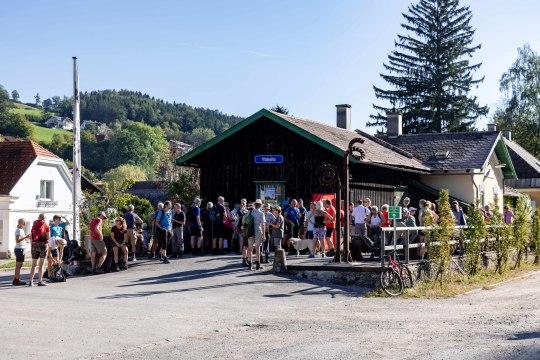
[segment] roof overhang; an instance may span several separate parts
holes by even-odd
[[[483,168],[485,168],[488,164],[490,156],[494,151],[501,164],[506,165],[501,169],[505,179],[517,179],[517,175],[512,161],[507,147],[504,141],[504,137],[503,137],[502,133],[499,133],[497,140],[494,144],[484,164]]]

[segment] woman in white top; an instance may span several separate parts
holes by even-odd
[[[368,235],[374,242],[379,243],[381,239],[382,233],[381,227],[386,221],[384,215],[379,211],[377,206],[371,206],[371,212],[366,219],[366,221],[368,228]]]
[[[14,279],[12,284],[16,286],[21,285],[26,285],[26,282],[20,280],[20,271],[25,259],[25,252],[29,244],[30,234],[26,235],[24,229],[26,222],[24,218],[18,220],[17,230],[16,228],[15,235],[16,243],[14,251],[16,258],[16,263]]]

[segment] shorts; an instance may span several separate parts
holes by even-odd
[[[25,261],[25,249],[21,248],[16,248],[15,247],[14,252],[16,258],[16,262],[21,262],[21,263]]]
[[[202,233],[200,227],[198,226],[190,226],[190,236],[195,237],[202,237]]]
[[[305,230],[305,224],[301,223],[303,224],[299,224],[298,226],[299,232],[299,234],[303,234]]]
[[[53,249],[51,249],[51,256],[54,257],[59,257],[59,249],[57,248]]]
[[[308,230],[306,233],[306,238],[309,239],[313,239],[314,234],[313,230]]]
[[[240,236],[241,240],[242,238],[242,243],[243,247],[248,247],[249,245],[249,243],[248,238],[241,235]]]
[[[273,238],[273,244],[276,249],[281,249],[282,238]]]
[[[91,252],[101,253],[102,254],[106,252],[106,245],[104,240],[91,240]]]
[[[43,243],[32,243],[31,249],[31,253],[32,259],[36,260],[41,258],[45,258],[47,254],[47,244]]]
[[[217,223],[213,223],[213,238],[224,238],[225,236],[225,227],[223,223],[215,222]]]
[[[288,222],[286,222],[285,227],[285,234],[289,235],[289,237],[298,238],[299,236],[300,225],[292,224]]]
[[[136,249],[137,240],[136,231],[135,229],[127,229],[127,242],[128,244],[131,243],[132,249],[133,252],[135,248]]]
[[[312,239],[317,240],[324,240],[324,237],[325,239],[327,233],[327,229],[324,227],[320,228],[314,228],[313,232],[313,236]]]
[[[253,237],[248,238],[248,246],[253,246],[258,247],[262,244],[263,236],[262,234],[255,234],[255,236]]]
[[[328,238],[332,237],[334,230],[334,228],[330,227],[326,227],[326,237]]]
[[[159,229],[158,248],[158,250],[165,250],[167,249],[171,234],[171,232],[167,230],[161,229]]]

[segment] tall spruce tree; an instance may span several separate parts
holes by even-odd
[[[470,89],[482,82],[485,78],[473,79],[473,73],[480,68],[481,63],[471,65],[468,60],[482,45],[472,46],[474,31],[470,24],[472,14],[468,6],[460,6],[459,0],[421,0],[416,4],[410,5],[407,14],[402,14],[407,22],[400,25],[409,33],[405,35],[398,35],[394,50],[388,55],[388,61],[383,67],[389,72],[380,76],[394,88],[388,91],[374,86],[376,98],[390,102],[388,107],[373,104],[376,114],[370,115],[372,121],[368,122],[367,126],[386,126],[386,112],[397,111],[403,113],[403,133],[411,133],[469,131],[474,130],[476,118],[485,115],[489,112],[488,106],[480,106],[475,96],[469,96]]]

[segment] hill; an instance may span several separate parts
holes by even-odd
[[[62,135],[68,135],[72,138],[72,132],[63,129],[49,128],[45,127],[32,123],[33,127],[33,139],[39,143],[43,144],[46,143],[51,143],[52,139],[55,134]]]
[[[31,118],[41,118],[45,116],[45,114],[43,110],[39,108],[27,105],[22,103],[12,102],[11,103],[14,107],[9,111],[17,114],[21,114]]]

